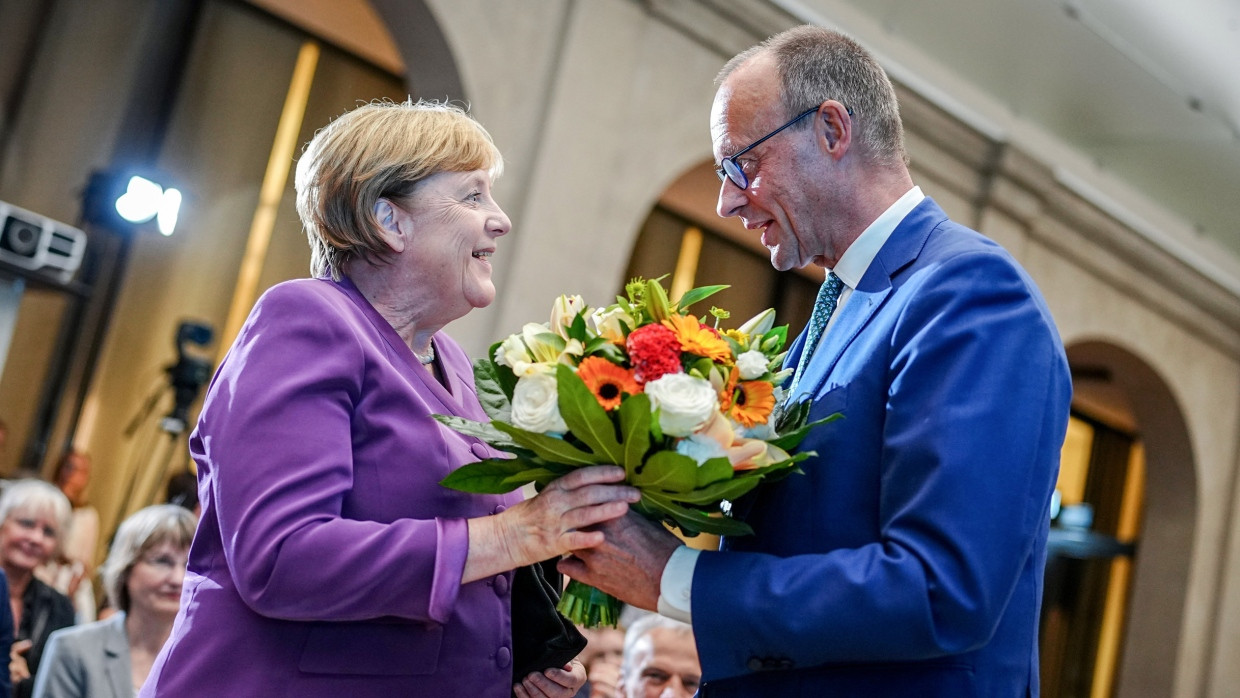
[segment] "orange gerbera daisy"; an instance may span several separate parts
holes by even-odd
[[[623,393],[636,394],[643,392],[631,372],[601,357],[586,357],[578,367],[578,375],[594,395],[601,406],[608,410],[616,409],[620,405]]]
[[[732,395],[731,405],[728,410],[728,416],[743,426],[749,427],[766,422],[774,408],[775,402],[772,383],[764,381],[743,381],[738,383]]]
[[[722,338],[716,330],[700,323],[695,317],[673,315],[661,323],[674,332],[684,352],[708,358],[715,362],[723,362],[729,360],[732,356],[731,346]]]

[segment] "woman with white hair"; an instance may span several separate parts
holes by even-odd
[[[15,633],[10,655],[10,673],[15,698],[28,698],[33,688],[33,677],[37,674],[48,637],[56,630],[73,625],[75,618],[74,606],[67,597],[35,577],[35,570],[53,558],[70,522],[71,506],[64,494],[52,484],[39,480],[20,480],[6,485],[0,499],[0,563],[9,581],[9,598],[14,619]]]
[[[156,505],[139,510],[120,525],[101,574],[110,602],[119,612],[104,620],[58,631],[50,638],[34,691],[36,698],[131,698],[145,680],[155,657],[167,639],[178,611],[188,552],[197,520],[191,512],[177,505]]]

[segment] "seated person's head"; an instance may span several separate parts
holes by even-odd
[[[92,462],[89,455],[81,451],[71,450],[64,454],[57,467],[54,482],[75,506],[81,506],[85,500],[85,491],[90,479],[92,467]]]
[[[691,698],[699,686],[701,670],[696,646],[691,626],[653,613],[634,622],[626,632],[618,692],[619,698]]]
[[[166,503],[180,506],[192,512],[196,515],[200,515],[200,505],[197,488],[197,479],[194,473],[188,469],[170,476],[166,489]]]
[[[188,551],[196,525],[195,516],[185,508],[174,505],[153,505],[137,511],[120,524],[101,572],[101,577],[111,605],[124,612],[136,612],[154,617],[166,617],[169,622],[177,613]]]
[[[8,573],[23,575],[46,563],[54,557],[70,524],[72,512],[70,503],[63,493],[53,485],[42,480],[26,479],[7,484],[0,499],[0,562]]]

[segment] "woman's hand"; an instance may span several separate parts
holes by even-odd
[[[551,668],[541,673],[532,673],[513,686],[513,692],[516,698],[572,698],[586,681],[586,672],[582,663],[574,659],[562,668]]]
[[[23,680],[31,678],[31,674],[29,670],[25,654],[32,648],[32,641],[28,639],[14,642],[11,647],[10,660],[10,669],[11,681],[14,685]]]
[[[621,517],[628,511],[629,504],[639,501],[640,493],[636,488],[615,484],[623,481],[626,472],[618,466],[591,466],[577,469],[552,482],[535,497],[525,500],[498,514],[469,520],[469,547],[462,582],[466,583],[579,550],[596,546],[604,543],[604,533],[582,529]]]

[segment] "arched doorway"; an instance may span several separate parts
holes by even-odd
[[[1079,543],[1075,549],[1052,546],[1042,628],[1044,696],[1171,695],[1183,616],[1196,512],[1196,471],[1183,414],[1165,381],[1140,356],[1107,341],[1089,340],[1073,343],[1067,350],[1074,377],[1073,421],[1065,448],[1059,488],[1067,505],[1085,505],[1056,524],[1059,540]]]

